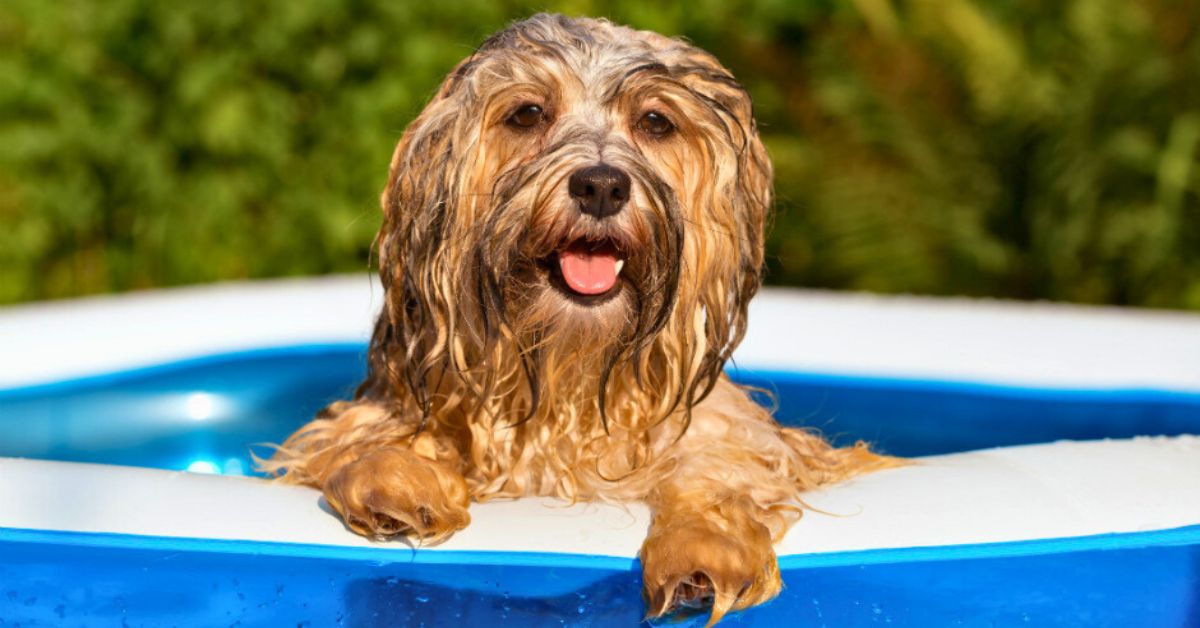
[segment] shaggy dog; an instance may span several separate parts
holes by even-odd
[[[711,607],[711,620],[775,597],[782,585],[772,545],[800,515],[802,491],[888,464],[861,445],[838,450],[807,431],[782,427],[722,370],[745,331],[747,305],[762,280],[764,223],[772,200],[772,168],[756,130],[749,95],[717,59],[685,42],[596,20],[538,14],[493,36],[454,69],[397,144],[382,199],[384,219],[377,241],[385,303],[370,344],[368,375],[351,401],[336,401],[285,442],[265,468],[289,481],[318,487],[351,529],[366,536],[437,542],[468,525],[470,501],[547,495],[569,500],[643,501],[654,513],[640,556],[649,615]]]

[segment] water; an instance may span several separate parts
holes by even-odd
[[[39,387],[0,391],[0,455],[165,468],[207,473],[245,474],[254,472],[250,452],[271,453],[262,443],[279,443],[329,402],[348,397],[364,374],[365,347],[358,345],[320,345],[227,354]],[[731,370],[737,380],[772,391],[781,423],[814,428],[843,445],[864,439],[888,454],[915,456],[1066,439],[1120,438],[1141,435],[1171,435],[1200,432],[1200,396],[1149,391],[1088,392],[1032,390],[929,382],[837,377],[798,373]]]

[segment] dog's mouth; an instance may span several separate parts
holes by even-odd
[[[607,237],[597,240],[579,239],[567,243],[546,259],[552,281],[561,290],[571,295],[588,299],[600,298],[617,292],[621,273],[627,258],[615,241]]]

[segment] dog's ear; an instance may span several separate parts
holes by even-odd
[[[744,142],[737,151],[737,173],[731,200],[740,219],[737,223],[741,226],[739,255],[742,268],[740,309],[744,310],[747,302],[756,292],[761,282],[764,268],[764,237],[773,202],[773,169],[765,148],[759,136],[749,94],[743,91],[736,106],[730,108],[735,112]]]
[[[419,411],[428,411],[426,376],[430,371],[445,366],[449,356],[446,337],[435,332],[448,329],[453,319],[454,295],[452,248],[445,246],[450,240],[453,218],[450,214],[459,202],[456,171],[461,165],[461,153],[467,148],[456,142],[469,122],[462,112],[471,111],[469,90],[463,85],[474,60],[469,57],[447,76],[435,97],[408,127],[393,152],[388,181],[380,199],[384,218],[376,242],[381,281],[385,291],[385,305],[371,343],[368,380],[363,388],[405,397],[398,388],[408,388]]]
[[[691,406],[705,398],[718,380],[726,363],[745,334],[749,303],[761,284],[764,266],[764,233],[771,208],[773,173],[771,163],[759,136],[749,93],[708,53],[691,48],[676,68],[680,80],[703,105],[697,115],[706,129],[699,152],[707,161],[709,179],[697,201],[705,213],[696,218],[697,224],[689,225],[691,248],[701,258],[704,275],[694,278],[698,311],[703,311],[703,337],[691,345],[703,348],[691,380],[686,387],[685,401]]]
[[[738,332],[733,344],[739,343],[745,328],[746,309],[749,301],[756,293],[764,276],[764,239],[772,209],[773,197],[773,167],[759,136],[756,121],[753,117],[750,96],[743,91],[739,106],[735,108],[740,126],[743,130],[745,142],[738,152],[738,173],[731,201],[735,206],[735,210],[741,218],[738,223],[741,227],[739,257],[741,265],[737,307],[738,317]]]

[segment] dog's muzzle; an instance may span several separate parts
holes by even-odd
[[[626,260],[614,243],[608,240],[578,240],[566,244],[557,254],[558,267],[564,282],[570,291],[583,296],[597,296],[613,291]],[[631,179],[623,170],[606,164],[599,164],[578,169],[570,175],[568,183],[568,191],[571,198],[577,202],[580,212],[597,220],[603,220],[619,213],[625,206],[630,197]]]

